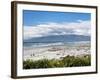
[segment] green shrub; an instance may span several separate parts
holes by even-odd
[[[36,60],[36,61],[28,59],[29,60],[23,61],[23,67],[24,69],[28,69],[41,68],[51,68],[64,67],[70,67],[83,66],[90,66],[91,64],[91,55],[77,56],[78,57],[72,56],[68,56],[70,55],[66,56],[61,59],[50,59],[52,60],[46,59]]]
[[[60,60],[52,59],[53,60],[49,60],[49,65],[50,63],[51,67],[64,67],[64,63]]]

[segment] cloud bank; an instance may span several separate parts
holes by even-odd
[[[28,39],[36,37],[48,36],[53,35],[67,35],[71,34],[80,35],[90,35],[91,31],[90,27],[91,29],[91,22],[89,21],[83,21],[79,20],[76,22],[71,22],[67,23],[69,22],[59,23],[51,23],[53,22],[49,23],[41,24],[34,26],[24,26],[24,39]]]

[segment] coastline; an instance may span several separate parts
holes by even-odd
[[[60,59],[61,58],[69,55],[70,56],[79,56],[80,57],[86,55],[90,55],[91,51],[90,50],[90,44],[85,44],[87,43],[83,44],[79,44],[70,46],[68,45],[60,45],[56,46],[58,45],[53,45],[46,47],[37,47],[25,48],[23,49],[24,51],[23,50],[24,54],[24,61],[28,59],[34,60],[47,59]]]

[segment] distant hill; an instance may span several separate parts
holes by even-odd
[[[83,41],[90,41],[91,37],[90,39],[90,36],[78,35],[52,35],[54,36],[49,36],[41,37],[33,38],[25,40],[23,41],[26,42],[70,42]]]

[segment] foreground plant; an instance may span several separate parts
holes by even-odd
[[[60,59],[54,59],[48,60],[50,59],[43,59],[35,61],[30,59],[29,59],[25,61],[23,61],[23,68],[26,69],[32,69],[36,68],[34,69],[43,68],[51,68],[64,67],[71,67],[84,66],[90,66],[91,64],[91,55],[77,56],[68,56],[70,55],[67,56]]]

